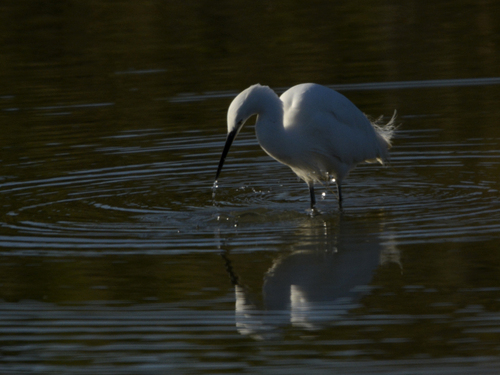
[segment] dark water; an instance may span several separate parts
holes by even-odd
[[[500,368],[500,38],[498,1],[420,2],[365,2],[183,2],[5,1],[0,6],[0,128],[0,373],[82,374],[243,373],[296,374],[497,374]],[[320,216],[307,215],[309,200],[306,185],[260,150],[251,125],[242,130],[229,155],[213,199],[212,184],[225,137],[227,108],[234,95],[256,81],[281,91],[300,82],[316,82],[339,89],[369,115],[390,117],[396,108],[400,125],[388,166],[360,165],[344,184],[344,214],[338,212],[335,195],[329,189],[317,188]]]

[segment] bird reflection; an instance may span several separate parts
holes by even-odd
[[[277,254],[271,266],[263,276],[262,295],[260,299],[242,282],[233,266],[228,249],[221,254],[235,291],[235,313],[236,327],[241,334],[251,336],[257,339],[268,339],[280,336],[280,328],[289,324],[307,330],[317,330],[349,313],[350,310],[359,305],[360,298],[371,290],[369,286],[375,271],[380,265],[388,262],[399,264],[399,253],[393,240],[381,242],[377,235],[366,235],[366,229],[352,223],[334,223],[319,225],[317,221],[305,221],[292,238],[300,239],[291,244],[289,252]]]

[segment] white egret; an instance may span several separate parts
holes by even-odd
[[[232,102],[229,107],[227,117],[228,134],[216,174],[217,182],[226,157],[233,141],[247,120],[253,115],[258,115],[255,127],[257,138],[264,151],[278,161],[290,167],[309,187],[312,210],[315,206],[314,184],[334,178],[337,186],[339,208],[342,209],[341,184],[351,170],[359,163],[365,161],[372,162],[377,161],[383,164],[389,157],[388,152],[395,129],[395,115],[384,127],[371,121],[348,99],[340,93],[319,84],[306,83],[294,86],[278,97],[274,91],[267,86],[254,85],[241,92]]]

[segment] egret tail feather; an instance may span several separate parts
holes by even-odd
[[[393,116],[386,125],[381,123],[382,119],[382,116],[375,120],[370,120],[377,133],[385,142],[389,149],[392,145],[392,139],[398,127],[398,124],[396,124],[397,112],[395,109]]]

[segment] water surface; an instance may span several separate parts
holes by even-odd
[[[431,7],[418,3],[406,5],[372,3],[361,6],[342,2],[233,4],[138,2],[109,5],[90,2],[44,4],[9,2],[3,5],[0,33],[5,48],[0,60],[0,207],[0,336],[2,373],[128,374],[145,373],[280,373],[405,374],[496,374],[500,366],[500,205],[499,186],[500,140],[498,20],[500,13],[496,2],[439,1]],[[400,125],[387,167],[364,163],[352,172],[344,187],[344,213],[339,213],[334,190],[317,187],[319,215],[310,216],[307,186],[260,149],[250,124],[243,129],[232,147],[213,198],[213,180],[225,139],[227,107],[235,94],[257,81],[281,92],[295,83],[317,82],[340,90],[369,115],[389,119],[396,108]]]

